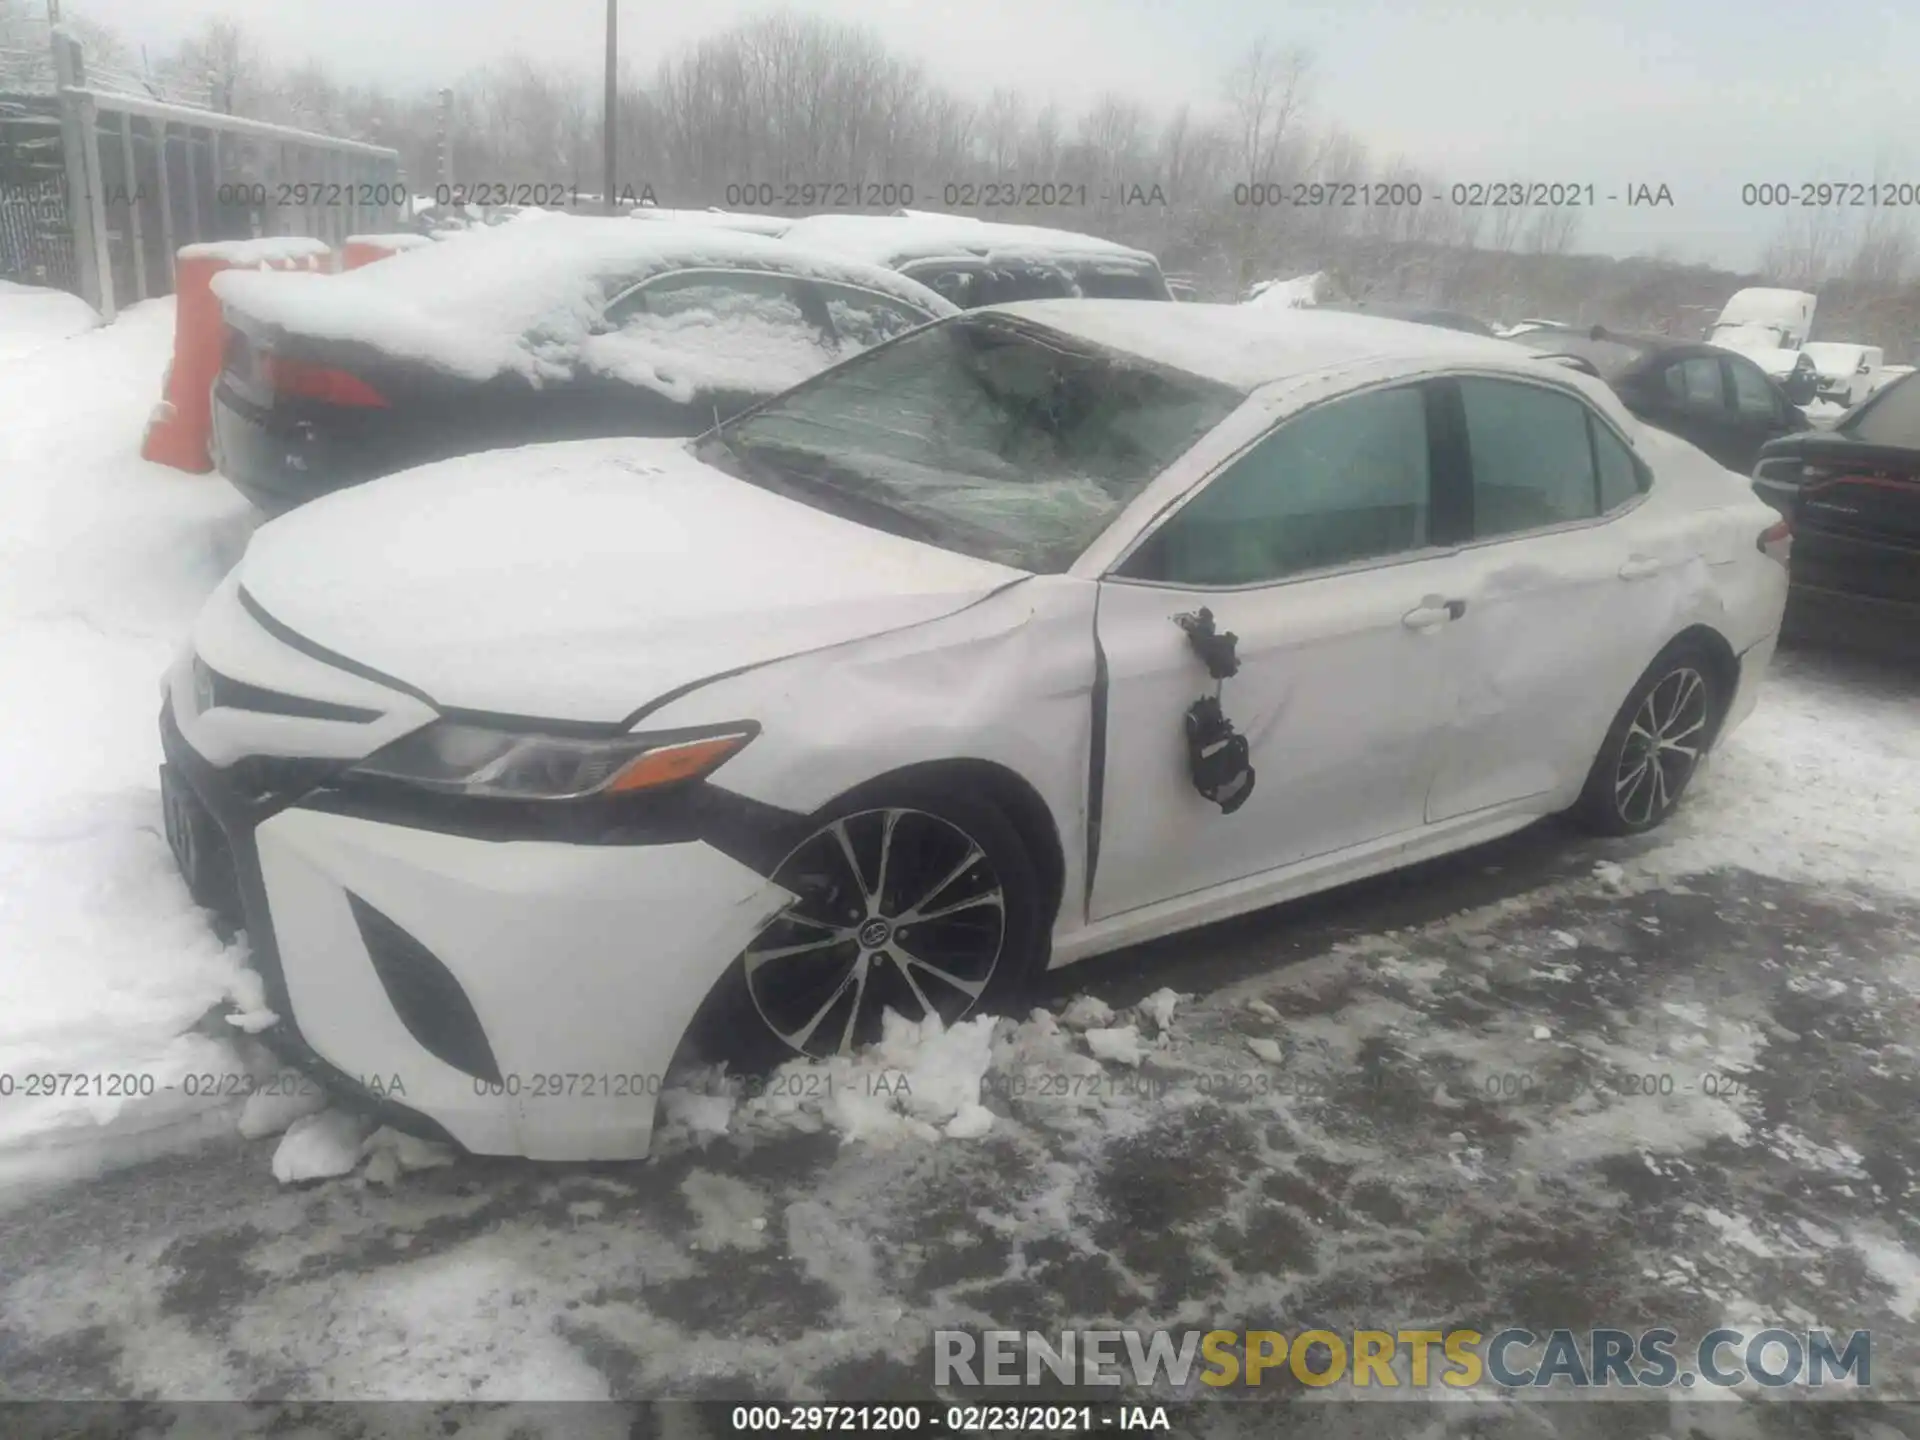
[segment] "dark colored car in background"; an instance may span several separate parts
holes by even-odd
[[[1794,530],[1785,631],[1804,637],[1920,655],[1920,375],[1909,375],[1881,389],[1827,429],[1815,429],[1770,443],[1762,452],[1755,473],[1755,492],[1782,513]]]
[[[1769,442],[1809,429],[1809,421],[1774,380],[1745,355],[1703,342],[1615,332],[1597,326],[1586,332],[1539,330],[1512,335],[1509,342],[1595,375],[1608,384],[1635,417],[1692,443],[1731,470],[1750,475],[1761,448]]]
[[[690,225],[548,215],[478,227],[344,274],[228,272],[215,280],[228,331],[213,400],[213,454],[218,469],[262,509],[276,514],[320,495],[413,466],[480,451],[562,439],[694,435],[868,347],[955,311],[941,296],[890,270],[794,247],[779,239]]]

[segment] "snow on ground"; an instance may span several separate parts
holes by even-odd
[[[110,326],[48,337],[38,348],[0,363],[0,685],[9,712],[0,739],[0,1072],[14,1087],[0,1108],[0,1183],[88,1170],[103,1161],[97,1142],[111,1137],[122,1156],[164,1145],[169,1125],[210,1102],[175,1089],[186,1076],[245,1068],[229,1045],[189,1030],[225,994],[238,962],[187,897],[163,840],[157,794],[159,680],[204,596],[237,557],[252,523],[247,505],[217,476],[188,476],[138,459],[140,439],[172,350],[172,303],[137,304]]]
[[[100,316],[83,300],[67,292],[0,280],[0,362],[24,355],[44,345],[76,335],[100,324]]]

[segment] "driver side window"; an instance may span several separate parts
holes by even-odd
[[[1419,550],[1429,544],[1430,460],[1424,391],[1416,384],[1375,391],[1323,404],[1288,420],[1214,478],[1134,555],[1120,573],[1134,578],[1200,586],[1236,586],[1283,580],[1301,573]]]

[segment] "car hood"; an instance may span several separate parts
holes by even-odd
[[[255,606],[305,641],[422,692],[440,707],[585,722],[616,723],[666,693],[716,675],[938,618],[1025,577],[1022,572],[868,528],[743,482],[696,460],[682,441],[620,439],[533,446],[436,463],[325,497],[264,526],[255,534],[237,574]]]

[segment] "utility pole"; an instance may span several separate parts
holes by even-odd
[[[607,215],[615,214],[617,108],[617,0],[607,0],[604,119],[604,181],[603,202]]]

